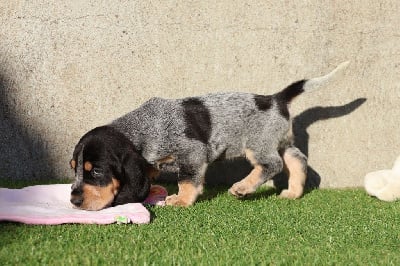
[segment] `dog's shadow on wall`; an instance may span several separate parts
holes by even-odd
[[[365,102],[367,98],[360,98],[341,106],[317,107],[311,108],[301,113],[293,119],[293,131],[295,138],[295,146],[299,148],[308,157],[309,135],[307,131],[309,126],[318,121],[341,117],[349,114],[355,110]],[[223,161],[214,163],[208,168],[205,179],[206,185],[229,185],[229,186],[245,177],[252,169],[252,168],[248,161],[244,159],[235,159],[233,160]],[[321,178],[317,171],[310,166],[308,166],[308,171],[305,189],[310,190],[320,187]],[[274,177],[273,181],[275,186],[278,191],[288,187],[288,178],[283,172]]]

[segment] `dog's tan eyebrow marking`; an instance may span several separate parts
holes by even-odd
[[[75,169],[76,165],[76,162],[73,158],[70,162],[70,164],[71,168]]]
[[[87,161],[84,163],[84,169],[87,171],[91,171],[93,168],[93,166],[91,162]]]

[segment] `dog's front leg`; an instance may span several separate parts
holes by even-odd
[[[202,194],[203,189],[203,185],[201,184],[197,184],[194,182],[190,180],[181,180],[183,181],[178,181],[178,187],[179,189],[178,194],[174,194],[167,197],[166,200],[166,205],[187,207],[192,205],[196,200],[198,196],[198,195]]]
[[[166,205],[175,206],[180,206],[187,207],[193,205],[197,198],[203,191],[204,176],[208,166],[205,162],[206,156],[200,152],[199,153],[200,149],[196,149],[197,153],[186,153],[185,160],[181,160],[179,163],[178,182],[178,193],[171,195],[166,198]],[[184,158],[184,156],[177,156],[180,158]]]

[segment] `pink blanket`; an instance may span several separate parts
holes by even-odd
[[[11,221],[29,224],[38,224],[51,225],[69,223],[108,224],[117,222],[120,223],[129,223],[144,224],[150,222],[150,213],[142,204],[160,205],[164,205],[164,200],[167,195],[167,191],[162,186],[153,185],[149,196],[143,203],[131,203],[108,208],[98,211],[86,211],[73,208],[70,199],[71,184],[57,184],[53,185],[41,185],[31,186],[20,189],[14,189],[0,188],[0,221]]]

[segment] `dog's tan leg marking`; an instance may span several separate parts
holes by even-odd
[[[237,197],[241,197],[251,193],[255,192],[258,187],[264,182],[262,177],[263,171],[263,166],[259,165],[252,151],[248,149],[245,150],[246,157],[253,166],[254,167],[252,171],[245,178],[240,181],[235,183],[229,190],[229,192],[233,195]]]
[[[203,190],[203,186],[201,185],[196,186],[195,184],[189,181],[182,181],[178,183],[178,185],[179,189],[178,194],[174,194],[167,197],[166,200],[166,205],[187,207],[192,205],[200,194],[201,194]]]
[[[175,157],[173,155],[169,155],[165,157],[156,161],[158,165],[167,163],[171,163],[175,161]]]
[[[151,179],[149,180],[153,180],[155,179],[160,175],[160,171],[157,169],[151,166],[150,165],[147,169],[146,167],[146,174],[147,178]]]
[[[256,165],[252,171],[251,170],[250,174],[240,181],[233,184],[229,191],[231,194],[237,197],[242,197],[248,194],[254,193],[259,186],[263,183],[262,178],[262,174],[263,170],[261,166],[257,165]]]
[[[154,165],[147,168],[146,169],[146,175],[149,179],[153,180],[157,178],[160,174],[160,165],[165,164],[171,163],[175,161],[175,157],[171,155],[169,155],[165,157],[156,161]]]
[[[283,156],[284,166],[284,170],[287,174],[289,178],[288,183],[288,189],[283,190],[279,196],[283,198],[294,199],[298,198],[302,196],[307,175],[305,171],[306,167],[299,158],[296,157],[286,150]]]

